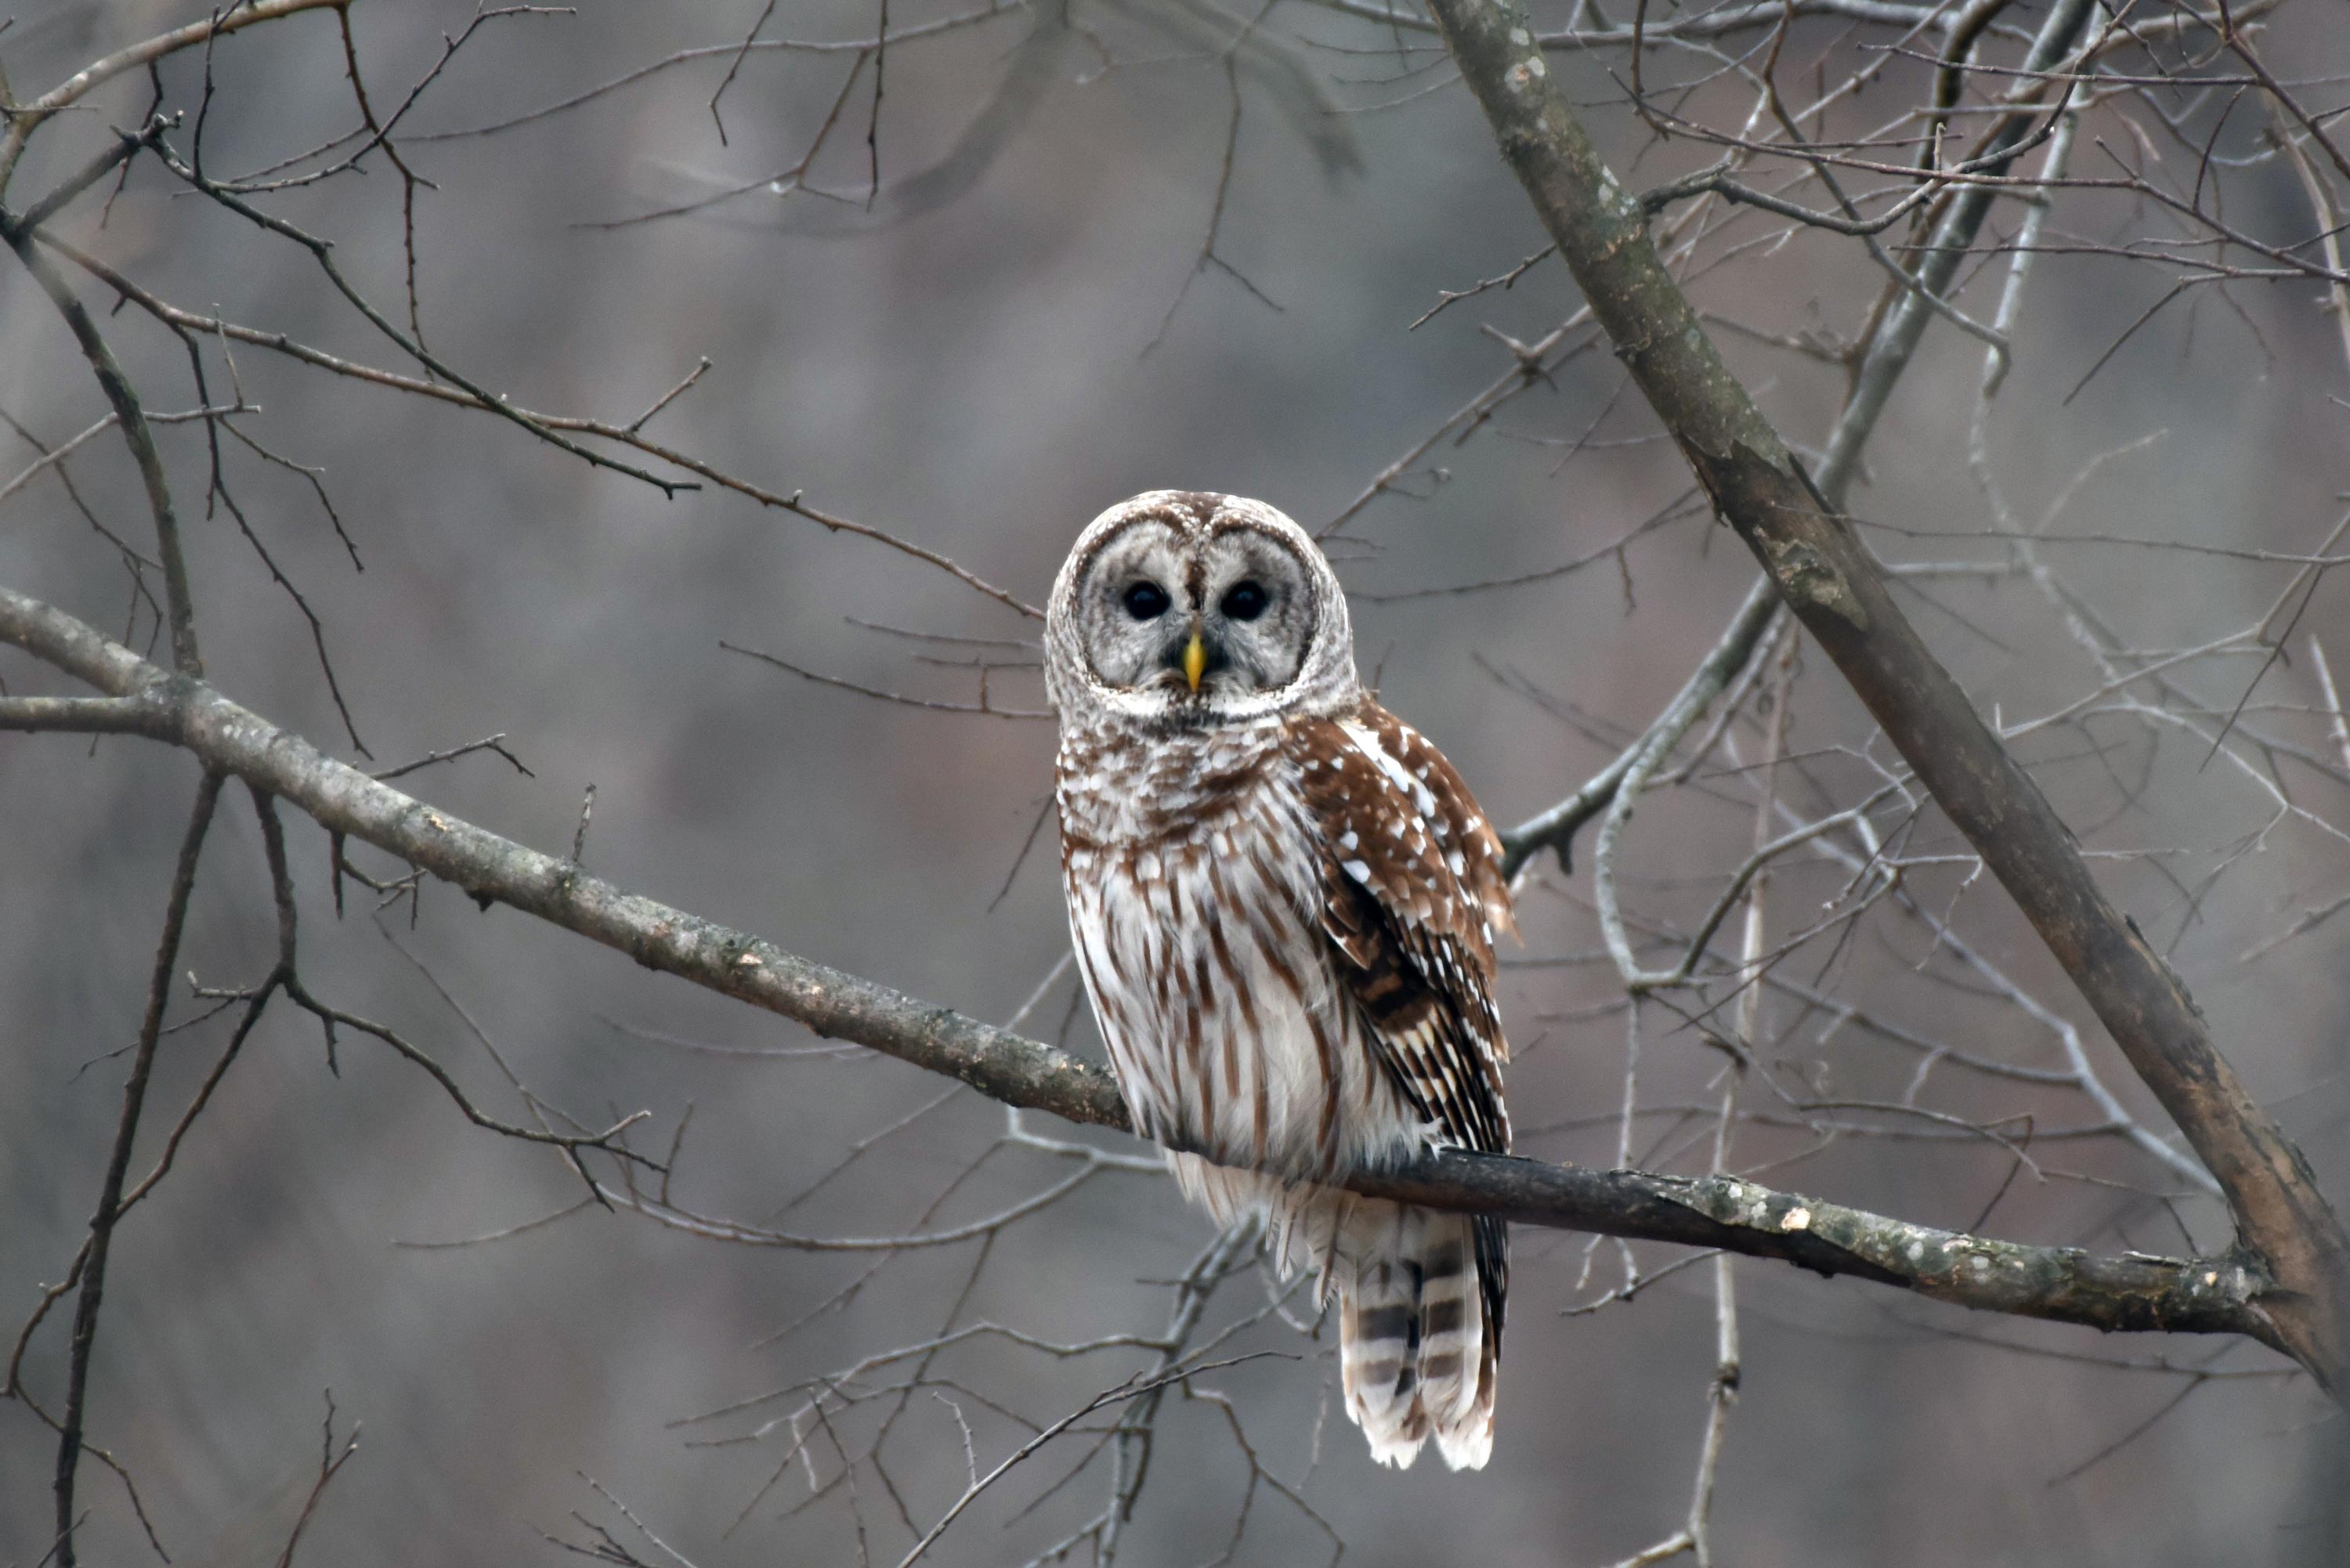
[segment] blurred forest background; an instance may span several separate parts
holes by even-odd
[[[1429,34],[1302,2],[1232,16],[1201,0],[1011,6],[963,26],[968,0],[683,5],[585,0],[562,12],[484,17],[364,170],[267,198],[333,244],[353,286],[403,323],[411,201],[415,293],[424,338],[474,381],[530,408],[627,423],[709,360],[645,433],[777,494],[949,556],[969,572],[1040,603],[1066,548],[1100,509],[1145,488],[1202,487],[1263,497],[1320,530],[1353,594],[1361,661],[1385,701],[1451,754],[1498,820],[1516,822],[1570,793],[1659,711],[1755,577],[1752,557],[1687,498],[1689,473],[1605,347],[1568,336],[1511,379],[1580,300],[1555,261],[1412,325],[1451,291],[1518,264],[1544,240]],[[89,1394],[90,1433],[133,1477],[170,1561],[273,1562],[317,1480],[325,1395],[360,1448],[319,1501],[300,1551],[311,1562],[564,1562],[542,1533],[592,1548],[597,1525],[661,1561],[612,1500],[700,1565],[898,1561],[979,1473],[1143,1364],[1133,1347],[1062,1357],[979,1334],[925,1361],[876,1465],[870,1445],[890,1399],[794,1418],[801,1391],[865,1358],[978,1322],[1058,1343],[1159,1334],[1210,1237],[1156,1175],[999,1147],[1004,1109],[900,1064],[645,972],[611,952],[435,884],[334,919],[327,842],[298,815],[287,823],[310,990],[431,1050],[494,1114],[521,1119],[503,1075],[598,1127],[638,1110],[637,1147],[660,1156],[691,1113],[673,1177],[679,1201],[817,1238],[963,1226],[1091,1172],[1030,1216],[954,1244],[895,1253],[733,1245],[584,1201],[578,1176],[546,1149],[475,1128],[413,1064],[287,1009],[266,1017],[179,1152],[172,1176],[118,1236]],[[948,703],[1041,709],[1032,622],[909,555],[713,485],[670,497],[473,411],[234,348],[239,424],[273,452],[321,469],[348,549],[304,477],[233,444],[222,459],[253,533],[317,614],[355,750],[307,622],[218,505],[201,420],[163,425],[211,677],[223,691],[361,765],[383,767],[501,733],[529,774],[476,752],[402,781],[439,808],[560,854],[594,785],[584,861],[598,875],[920,996],[1098,1054],[1070,977],[1048,823],[1052,724],[919,708],[807,679],[721,647],[750,648],[841,682]],[[2295,564],[2324,554],[2345,487],[2345,327],[2307,276],[2187,291],[2111,350],[2175,275],[2113,254],[2167,215],[2126,191],[2066,192],[2012,327],[2012,368],[1984,427],[2010,518],[1997,514],[1967,460],[1985,345],[1940,320],[1866,450],[1848,505],[1913,577],[1913,613],[1984,711],[2014,725],[2065,711],[2016,740],[2116,895],[2192,984],[2223,1048],[2315,1163],[2327,1189],[2349,1195],[2350,919],[2305,920],[2350,889],[2350,757],[2336,750],[2312,635],[2350,680],[2350,584],[2321,571],[2288,636],[2166,665],[2168,690],[2115,681],[2067,630],[2064,593],[2137,651],[2190,649],[2262,621]],[[2098,1339],[1740,1263],[1741,1398],[1720,1461],[1713,1552],[1725,1563],[2336,1563],[2350,1545],[2340,1414],[2256,1345]],[[1120,1562],[1594,1564],[1616,1562],[1675,1528],[1686,1509],[1714,1363],[1715,1309],[1703,1269],[1583,1314],[1621,1281],[1620,1248],[1521,1231],[1499,1436],[1492,1469],[1378,1471],[1333,1409],[1332,1345],[1265,1314],[1271,1287],[1245,1272],[1223,1283],[1197,1332],[1218,1359],[1159,1415]],[[1887,898],[1781,972],[1885,1028],[1762,988],[1755,1046],[1810,1103],[1752,1088],[1733,1163],[1762,1180],[1953,1229],[2152,1252],[2224,1245],[2217,1203],[2155,1151],[2168,1127],[1961,841],[1929,811],[1907,839],[1907,890],[2011,989]],[[0,1314],[11,1341],[88,1226],[195,766],[125,738],[0,736]],[[1503,1000],[1521,1149],[1610,1165],[1626,1097],[1627,1006],[1574,872],[1544,861],[1524,891]],[[313,258],[143,165],[58,232],[188,310],[412,373],[322,276]],[[1862,334],[1885,275],[1856,241],[1745,211],[1686,263],[1693,292],[1773,421],[1799,444],[1834,423],[1845,373],[1804,350]],[[344,133],[355,119],[342,40],[328,11],[224,36],[211,52],[204,167],[258,171]],[[110,433],[0,504],[0,580],[147,644],[121,561],[79,510],[137,536],[143,504]],[[1618,877],[1648,927],[1686,932],[1753,843],[1752,763],[1770,721],[1750,715],[1627,832]],[[2084,118],[2075,168],[2167,159],[2165,179],[2224,184],[2228,221],[2297,245],[2314,226],[2308,185],[2240,88],[2179,94],[2179,136],[2137,141],[2102,104]],[[207,986],[250,984],[271,962],[276,929],[258,833],[241,794],[224,796],[181,966]],[[0,266],[0,410],[53,447],[106,411],[57,314],[21,266]],[[1103,1507],[1107,1459],[1047,1496],[1093,1439],[1066,1437],[1024,1462],[924,1556],[1019,1563],[1082,1528]],[[1637,1163],[1703,1168],[1723,1057],[1668,1008],[1642,1010]],[[111,50],[205,14],[177,0],[18,0],[0,59],[21,99]],[[1784,743],[1800,809],[1834,810],[1876,787],[1856,758],[1870,727],[1831,669],[1798,649]],[[1877,74],[1834,122],[1857,135],[1922,96],[1930,70],[1848,16],[1820,16],[1787,31],[1783,72]],[[1555,48],[1555,67],[1628,184],[1647,188],[1700,165],[1626,108],[1626,51]],[[472,4],[358,4],[348,13],[379,113],[478,20]],[[54,1534],[53,1437],[26,1407],[0,1404],[0,1563],[34,1564]],[[2261,48],[2320,105],[2341,100],[2350,48],[2340,0],[2296,0],[2266,14]],[[116,82],[29,153],[9,201],[19,206],[131,127],[149,100],[143,72]],[[1940,1068],[1911,1115],[1933,1042],[2054,1072],[2068,1021],[2144,1139],[2060,1085]],[[77,275],[151,409],[195,407],[188,356]],[[1690,118],[1742,119],[1752,94],[1698,48],[1652,56]],[[123,1488],[86,1465],[85,1561],[151,1560]],[[1791,857],[1775,880],[1772,920],[1803,933],[1855,873],[1825,853]],[[226,1021],[167,1037],[155,1084],[163,1130],[215,1062]],[[1989,319],[2020,206],[1994,219],[1962,305]],[[204,54],[161,66],[182,151],[204,98]],[[46,1401],[61,1386],[60,1317],[23,1364]],[[565,110],[494,130],[689,48],[706,50]],[[1998,526],[2053,538],[2043,593]],[[2012,60],[2043,7],[2020,3],[1989,52]],[[1026,1130],[1119,1153],[1131,1142],[1028,1116]],[[10,691],[66,690],[12,650]],[[1514,393],[1486,419],[1446,422],[1487,387]],[[38,454],[0,431],[1,481]],[[1547,5],[1544,26],[1625,26]]]

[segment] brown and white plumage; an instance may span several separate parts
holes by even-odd
[[[1312,1268],[1338,1300],[1346,1406],[1382,1462],[1408,1465],[1431,1436],[1453,1468],[1482,1466],[1489,1455],[1507,1270],[1507,1234],[1500,1222],[1365,1199],[1325,1183],[1435,1143],[1505,1152],[1510,1139],[1500,1071],[1508,1051],[1492,996],[1494,932],[1511,920],[1497,839],[1458,774],[1436,749],[1360,689],[1343,590],[1308,535],[1271,506],[1217,494],[1158,491],[1113,507],[1085,530],[1055,583],[1046,622],[1046,681],[1062,723],[1057,773],[1065,886],[1081,971],[1137,1129],[1164,1143],[1181,1189],[1222,1223],[1261,1210],[1283,1269]]]

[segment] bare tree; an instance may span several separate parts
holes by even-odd
[[[2094,1538],[2144,1555],[2274,1529],[2314,1563],[2341,1549],[2338,1417],[2350,1380],[2350,1243],[2336,1215],[2350,733],[2340,681],[2341,430],[2350,353],[2343,34],[2315,5],[1727,0],[1701,8],[1305,0],[1235,14],[1202,0],[856,7],[816,17],[751,5],[715,40],[635,10],[253,0],[175,20],[62,5],[1,36],[0,231],[19,265],[0,299],[15,465],[0,482],[0,753],[16,1037],[1,1283],[23,1306],[1,1386],[0,1549],[11,1561],[292,1559],[381,1537],[432,1495],[435,1555],[542,1550],[613,1562],[1323,1560],[1356,1547],[1646,1564],[1767,1539],[1927,1561],[1925,1521],[2095,1474],[2125,1501]],[[1202,1245],[1087,1048],[1051,877],[1033,865],[1045,782],[1033,624],[1041,576],[1093,506],[1167,482],[1290,488],[1357,587],[1366,659],[1503,814],[1529,947],[1508,972],[1521,1142],[1553,1158],[1440,1153],[1354,1186],[1565,1235],[1530,1249],[1492,1478],[1399,1483],[1327,1434],[1326,1343],[1308,1289],[1273,1279],[1246,1225]],[[1821,1510],[1906,1438],[1899,1516],[1831,1527]],[[465,1379],[512,1389],[517,1445],[446,1430]],[[2005,1442],[1947,1455],[1960,1374],[1997,1398]],[[1045,334],[1022,379],[997,372],[972,297]],[[2083,1551],[2077,1507],[2050,1501],[2013,1526],[2044,1555]],[[248,1291],[304,1350],[220,1349]],[[658,990],[548,933],[579,935],[748,1010]],[[1826,1390],[1733,1409],[1759,1361]],[[1882,1409],[1883,1342],[1936,1373]],[[1409,1488],[1492,1504],[1441,1535]],[[1097,234],[1114,216],[1158,272],[1138,283]],[[828,341],[829,289],[868,302],[864,333]],[[501,1384],[529,1345],[561,1343],[572,1363]],[[430,1386],[434,1432],[378,1404]],[[1586,1434],[1630,1400],[1607,1471]],[[1382,316],[1386,257],[1422,306]],[[1153,425],[1170,393],[1218,437]],[[1674,1339],[1675,1303],[1703,1308],[1701,1348]],[[756,1008],[817,1037],[778,1045]]]

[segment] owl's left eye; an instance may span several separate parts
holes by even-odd
[[[1156,618],[1166,611],[1170,602],[1168,594],[1157,584],[1145,580],[1135,583],[1127,589],[1122,597],[1123,604],[1128,614],[1137,621],[1149,621]]]
[[[1268,592],[1254,580],[1244,580],[1227,590],[1221,602],[1220,608],[1227,618],[1243,622],[1253,621],[1263,613],[1269,603]]]

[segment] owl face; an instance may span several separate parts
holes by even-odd
[[[1262,503],[1199,493],[1154,492],[1114,506],[1087,528],[1060,572],[1046,617],[1047,683],[1065,719],[1089,711],[1198,728],[1350,700],[1357,690],[1344,595],[1320,550],[1295,523]]]

